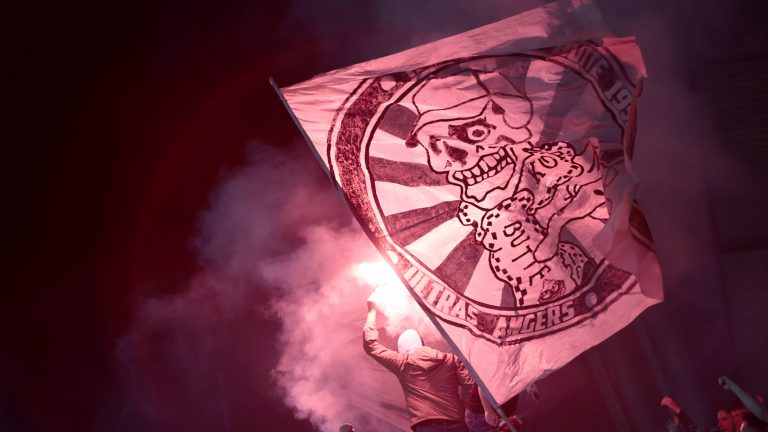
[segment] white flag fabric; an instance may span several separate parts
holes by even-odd
[[[608,38],[597,9],[587,2],[572,0],[551,4],[478,29],[395,54],[328,73],[281,90],[286,101],[368,236],[399,274],[418,303],[430,315],[498,401],[503,401],[630,323],[641,311],[662,300],[661,276],[648,226],[634,198],[636,183],[631,164],[634,142],[635,108],[645,70],[635,38]]]

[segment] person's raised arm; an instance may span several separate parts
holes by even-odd
[[[674,425],[683,431],[698,431],[702,430],[693,421],[690,417],[669,395],[662,397],[661,406],[664,406],[674,413],[674,417],[672,421]]]
[[[376,326],[377,307],[373,301],[367,300],[368,311],[366,321],[363,330],[363,346],[366,353],[387,369],[393,372],[397,373],[405,360],[405,356],[400,354],[396,351],[391,350],[383,346],[378,339],[379,335]]]
[[[678,414],[682,411],[680,407],[671,397],[667,395],[662,398],[661,402],[661,406],[664,406],[671,410],[674,414]]]
[[[726,376],[723,376],[718,379],[718,383],[724,388],[730,390],[737,396],[747,409],[759,419],[765,422],[768,422],[768,408],[754,397],[742,389],[741,387]]]
[[[364,327],[369,328],[376,329],[376,314],[377,316],[376,306],[374,302],[368,299],[367,304],[368,310],[366,319]]]

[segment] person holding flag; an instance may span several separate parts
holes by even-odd
[[[464,420],[464,407],[469,393],[475,384],[467,370],[453,353],[445,353],[433,348],[424,346],[418,333],[412,329],[405,330],[399,337],[397,351],[386,348],[379,342],[376,324],[377,307],[373,301],[368,300],[368,315],[363,329],[364,351],[388,370],[397,376],[403,390],[412,430],[416,432],[469,432]]]

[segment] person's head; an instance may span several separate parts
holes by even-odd
[[[730,413],[732,417],[737,431],[741,425],[744,420],[744,416],[749,412],[745,407],[742,406],[731,410]]]
[[[768,430],[768,423],[761,420],[751,412],[747,412],[747,413],[743,415],[743,421],[739,428],[739,432],[755,432],[764,431]]]
[[[402,354],[410,354],[417,348],[423,346],[422,340],[417,331],[413,329],[408,329],[401,333],[398,339],[398,351]]]
[[[722,409],[717,412],[718,429],[722,432],[736,432],[736,425],[734,421],[733,417],[730,412],[724,409]]]
[[[356,430],[354,426],[348,423],[344,423],[346,424],[341,425],[339,429],[339,432],[356,432]]]

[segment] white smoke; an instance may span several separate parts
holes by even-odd
[[[140,308],[134,330],[121,342],[118,353],[136,400],[156,422],[169,428],[210,430],[237,421],[230,409],[238,396],[231,395],[233,387],[244,387],[242,399],[255,398],[264,385],[255,370],[240,370],[238,378],[221,375],[222,364],[235,354],[256,369],[265,348],[254,340],[264,334],[263,324],[266,318],[279,323],[273,356],[278,361],[271,375],[275,395],[282,398],[297,418],[307,418],[322,432],[335,432],[341,423],[352,422],[363,430],[394,431],[409,428],[402,393],[395,377],[366,356],[362,347],[362,328],[366,313],[366,300],[375,290],[381,312],[382,342],[394,347],[393,339],[405,328],[417,328],[426,342],[442,348],[439,335],[346,210],[340,198],[311,157],[254,144],[251,149],[251,163],[228,176],[213,194],[210,207],[202,216],[198,246],[203,269],[190,282],[186,290],[172,297],[145,300]],[[158,389],[178,393],[171,401],[158,396]],[[239,353],[221,341],[231,338]],[[188,410],[199,413],[190,417],[179,414]]]
[[[403,411],[392,413],[380,406],[378,400],[383,399],[396,406],[402,404],[402,395],[393,377],[378,372],[372,359],[366,357],[362,349],[362,327],[366,310],[366,299],[374,288],[361,282],[352,270],[362,261],[380,260],[377,253],[357,227],[334,229],[327,226],[309,227],[303,234],[306,243],[293,254],[262,263],[261,269],[270,282],[288,289],[274,304],[274,309],[284,325],[280,338],[283,349],[275,373],[277,383],[286,396],[287,403],[295,409],[298,415],[308,418],[323,431],[336,431],[341,423],[350,422],[360,425],[389,422],[401,428],[406,427]],[[389,430],[380,426],[376,430]]]

